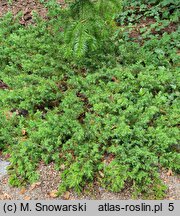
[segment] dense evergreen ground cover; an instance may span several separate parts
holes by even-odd
[[[79,0],[62,9],[53,1],[42,1],[49,10],[48,19],[44,20],[34,14],[34,25],[23,26],[19,22],[19,17],[14,17],[9,13],[0,19],[0,149],[9,154],[11,164],[9,168],[10,184],[17,186],[36,181],[38,177],[36,170],[39,162],[43,161],[48,164],[53,161],[61,172],[62,182],[59,187],[59,194],[71,188],[79,192],[86,186],[93,187],[94,182],[109,190],[117,192],[124,188],[126,183],[132,184],[135,194],[143,193],[152,198],[162,198],[166,188],[161,181],[159,175],[161,166],[179,172],[180,165],[179,146],[180,135],[179,131],[180,115],[179,89],[180,85],[179,54],[180,42],[179,21],[179,11],[178,2],[169,0],[157,1],[114,1],[91,1]]]

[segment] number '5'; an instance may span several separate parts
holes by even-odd
[[[168,209],[169,211],[173,211],[174,209],[174,203],[169,203],[169,208]]]

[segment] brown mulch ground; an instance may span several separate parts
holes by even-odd
[[[28,24],[32,22],[32,13],[33,11],[39,14],[41,17],[46,18],[47,10],[44,6],[37,1],[27,0],[16,0],[11,2],[13,3],[8,3],[8,1],[7,0],[3,0],[1,1],[0,2],[0,17],[7,13],[7,12],[11,11],[14,16],[15,16],[20,12],[22,12],[22,17],[20,21],[21,24],[24,25]]]
[[[80,199],[88,199],[111,200],[123,200],[132,199],[132,192],[131,188],[127,186],[122,192],[116,193],[108,192],[101,187],[95,186],[94,191],[84,193],[80,196],[77,194],[71,191],[66,192],[62,197],[56,197],[56,193],[60,182],[60,173],[54,169],[54,164],[52,163],[46,166],[42,162],[39,166],[40,179],[37,183],[30,185],[24,188],[17,188],[11,187],[8,183],[8,175],[7,175],[0,179],[0,200],[38,200],[69,199],[69,200]],[[32,22],[32,11],[37,12],[41,17],[46,18],[47,10],[38,0],[13,0],[12,4],[8,4],[8,0],[0,0],[0,17],[4,15],[6,12],[11,11],[15,17],[22,10],[22,17],[20,21],[21,25],[26,25]],[[168,187],[165,199],[174,200],[172,199],[180,200],[180,180],[179,176],[172,175],[173,173],[163,170],[161,173],[161,177],[164,182]],[[139,31],[140,27],[147,26],[155,22],[152,19],[151,20],[147,20],[143,23],[142,23],[135,29],[130,33],[132,37],[136,38],[139,37]],[[1,79],[0,81],[0,87],[5,89],[6,85]],[[172,25],[166,31],[174,31],[175,27],[176,26]],[[57,2],[63,6],[64,4],[64,0],[57,0]]]
[[[35,12],[39,14],[42,18],[46,19],[47,12],[47,8],[37,0],[13,0],[12,3],[8,3],[8,1],[6,0],[1,0],[0,3],[0,17],[1,17],[8,12],[11,11],[14,16],[15,16],[20,12],[22,12],[22,16],[20,22],[20,24],[25,25],[32,23],[33,23],[33,19],[32,15],[34,11]],[[57,2],[62,8],[65,5],[64,0],[57,0]]]

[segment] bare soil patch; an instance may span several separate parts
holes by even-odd
[[[21,188],[11,187],[8,183],[8,175],[7,175],[0,179],[0,200],[63,200],[75,200],[79,199],[94,200],[126,200],[133,199],[132,194],[132,188],[127,185],[122,191],[117,193],[109,192],[95,184],[93,189],[89,190],[85,188],[81,195],[79,195],[71,190],[58,197],[55,193],[58,191],[58,187],[61,181],[60,178],[60,171],[55,170],[53,162],[46,166],[44,163],[40,163],[38,170],[40,174],[40,179],[35,183]],[[163,199],[174,200],[180,200],[180,180],[179,176],[175,175],[170,171],[162,170],[161,173],[161,178],[168,187],[166,193],[166,197]],[[139,199],[143,199],[143,197],[139,195]]]

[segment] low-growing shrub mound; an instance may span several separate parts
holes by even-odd
[[[0,20],[0,86],[0,144],[0,148],[4,151],[10,153],[10,159],[11,164],[9,168],[10,184],[17,186],[36,181],[39,177],[36,171],[39,162],[43,161],[47,164],[53,161],[57,169],[61,170],[61,178],[62,182],[59,187],[59,194],[71,188],[79,192],[86,186],[92,187],[93,183],[112,191],[117,192],[124,188],[126,183],[131,184],[136,194],[147,193],[148,197],[163,198],[165,187],[160,179],[160,168],[164,167],[179,172],[180,157],[177,146],[180,139],[179,126],[180,107],[179,94],[180,83],[178,63],[178,35],[176,31],[163,35],[161,39],[148,40],[143,44],[131,42],[120,33],[115,26],[113,31],[107,29],[113,26],[108,17],[108,22],[99,24],[106,29],[103,37],[103,31],[97,34],[94,30],[89,31],[82,23],[86,22],[76,17],[73,24],[66,28],[68,35],[75,25],[75,32],[87,33],[85,40],[77,40],[81,43],[76,51],[77,44],[71,43],[63,39],[65,32],[60,28],[66,26],[62,19],[58,20],[56,16],[60,13],[64,16],[68,16],[69,10],[65,8],[63,11],[51,9],[49,19],[44,21],[36,17],[36,25],[22,26],[8,14]],[[92,46],[93,42],[97,42],[101,39],[98,46]],[[81,35],[76,35],[78,39],[83,39]],[[83,43],[88,45],[83,51]],[[78,52],[74,58],[73,50]],[[66,48],[71,50],[68,54]],[[70,17],[72,21],[72,13]],[[92,24],[92,16],[90,20]]]

